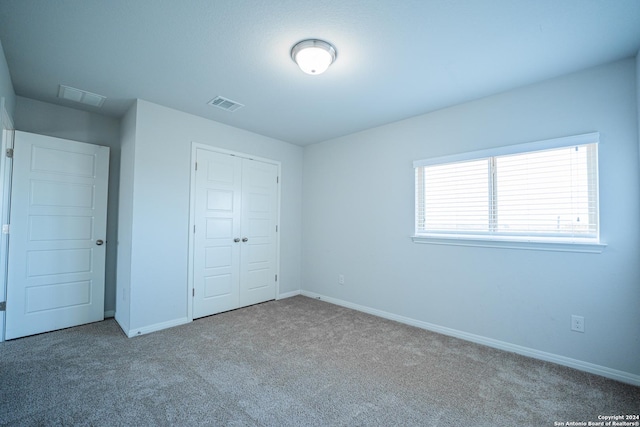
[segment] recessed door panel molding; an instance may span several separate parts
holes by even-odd
[[[271,201],[267,190],[266,194],[262,194],[250,193],[246,195],[245,199],[248,204],[247,210],[253,213],[263,213],[267,214],[272,210]]]
[[[205,288],[204,297],[205,299],[219,297],[227,296],[232,293],[234,288],[233,281],[231,274],[220,274],[215,276],[205,277]]]
[[[232,187],[238,178],[234,162],[230,162],[225,159],[214,159],[206,162],[207,172],[206,177],[207,181],[216,182],[219,184],[226,184]]]
[[[42,147],[34,146],[31,152],[32,157],[31,162],[31,170],[34,172],[42,172],[51,174],[72,175],[80,177],[94,178],[96,170],[96,156],[92,154],[78,153],[73,151],[52,149]]]
[[[270,272],[268,268],[262,268],[264,269],[253,270],[247,271],[246,284],[247,291],[251,293],[262,292],[270,286],[269,281],[270,283]]]
[[[279,212],[279,167],[277,163],[236,153],[220,151],[195,143],[193,147],[194,168],[192,179],[192,218],[194,233],[192,240],[192,307],[193,319],[269,300],[276,298],[278,263],[278,238],[276,230]]]
[[[104,319],[104,291],[106,218],[108,183],[109,148],[90,144],[16,131],[15,134],[11,198],[6,319],[6,338],[10,339],[88,323]]]
[[[219,268],[230,268],[232,264],[233,250],[231,246],[220,246],[218,247],[211,247],[205,248],[205,261],[204,266],[206,269]]]
[[[29,233],[28,237],[30,241],[50,241],[73,240],[91,240],[93,228],[93,218],[89,216],[32,215],[29,219]]]
[[[51,285],[37,286],[27,288],[26,303],[26,313],[28,314],[46,311],[51,311],[83,305],[89,305],[91,302],[91,281],[79,281],[81,282],[63,283],[56,283]]]
[[[40,276],[56,275],[74,273],[90,273],[92,268],[92,248],[84,248],[80,249],[61,249],[47,250],[27,251],[27,278],[32,278]]]
[[[205,218],[204,222],[205,228],[206,239],[225,239],[223,238],[231,239],[234,234],[234,222],[233,218]]]
[[[94,187],[90,184],[55,181],[31,180],[31,187],[29,191],[31,206],[54,207],[89,208],[94,208]]]
[[[254,165],[249,165],[246,169],[250,171],[246,175],[245,181],[247,186],[260,188],[268,190],[271,186],[271,180],[273,176],[271,168],[264,169],[261,165],[252,164]]]
[[[265,238],[269,238],[273,231],[272,221],[268,218],[254,218],[247,221],[247,235],[255,239],[260,237]]]
[[[233,212],[233,191],[229,190],[209,190],[207,193],[207,209],[212,211]]]
[[[253,245],[250,245],[248,249],[248,261],[251,266],[258,263],[266,263],[270,262],[271,256],[271,245],[267,244],[257,244]]]

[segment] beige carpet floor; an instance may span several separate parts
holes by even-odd
[[[640,388],[549,363],[440,335],[301,296],[199,319],[193,323],[130,339],[125,337],[113,319],[0,344],[0,425],[183,426],[213,425],[226,426],[553,426],[557,423],[598,421],[598,415],[636,414],[640,412]]]

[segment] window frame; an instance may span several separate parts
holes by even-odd
[[[428,232],[418,231],[418,208],[420,201],[424,196],[419,190],[419,178],[416,172],[419,167],[477,160],[523,153],[561,148],[595,143],[598,147],[601,135],[597,132],[558,138],[521,144],[500,147],[432,158],[413,161],[415,193],[414,218],[414,233],[411,238],[414,243],[442,245],[468,246],[515,249],[544,250],[567,252],[601,253],[607,245],[600,240],[599,173],[598,167],[596,163],[596,206],[598,210],[597,223],[597,232],[595,237],[569,237],[526,235],[513,236],[500,234],[464,232],[458,233]],[[598,155],[598,151],[596,147],[596,162]]]

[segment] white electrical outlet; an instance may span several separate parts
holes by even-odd
[[[580,332],[584,333],[585,330],[584,325],[584,316],[572,315],[571,318],[571,330],[573,331]]]
[[[344,285],[345,283],[344,275],[340,274],[339,274],[338,278],[338,282],[340,285]]]

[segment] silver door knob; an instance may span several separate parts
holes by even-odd
[[[248,240],[248,238],[247,237],[243,237],[242,240],[242,242],[247,242]]]
[[[240,238],[234,238],[233,242],[234,241],[236,243],[240,242]]]
[[[96,245],[98,245],[99,246],[104,244],[104,241],[99,239],[100,240],[96,240]]]

